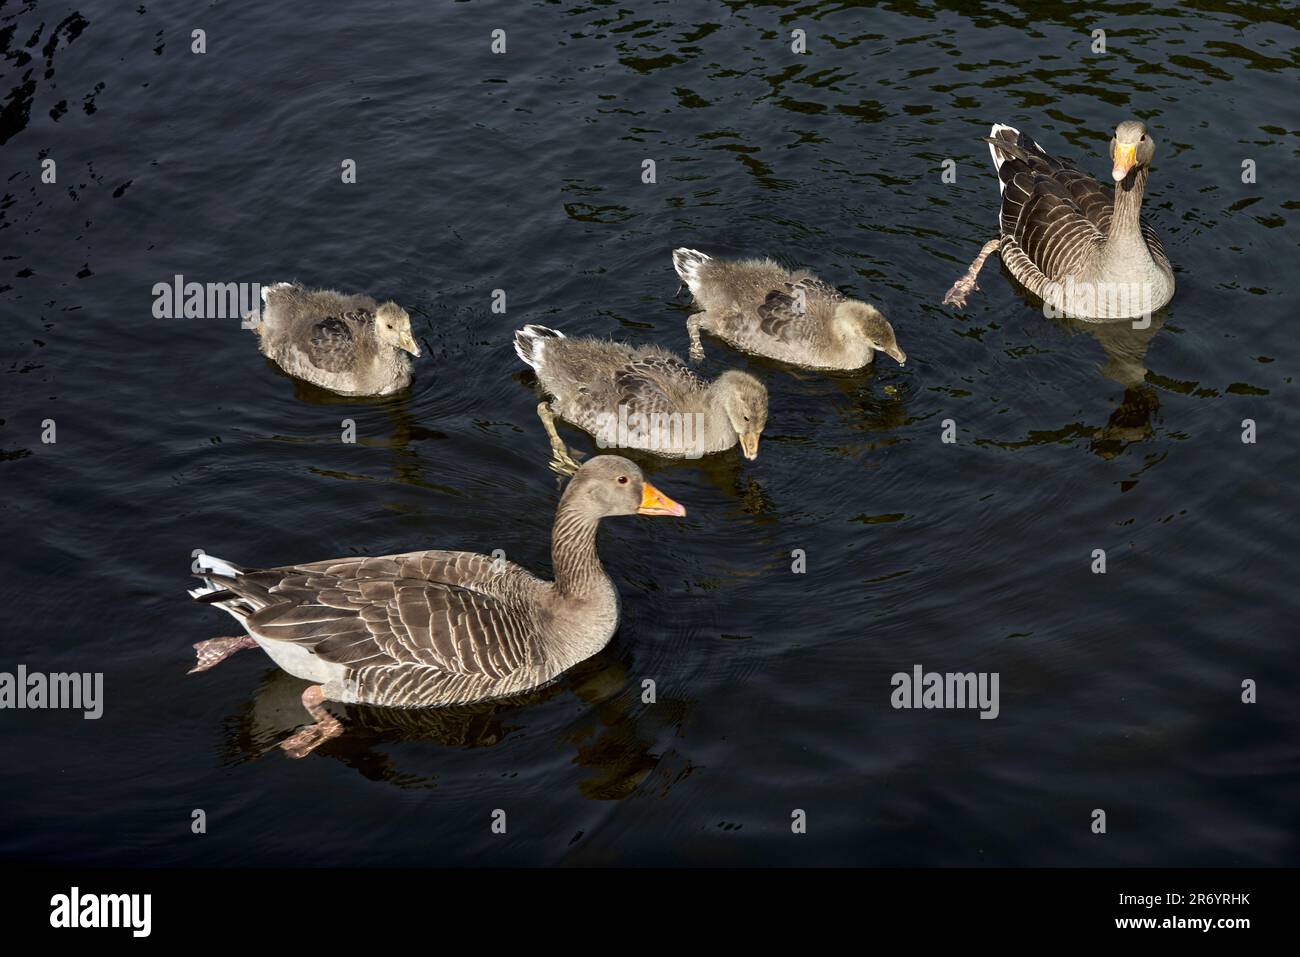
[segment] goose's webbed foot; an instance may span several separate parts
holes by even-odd
[[[281,747],[289,757],[303,758],[325,742],[342,734],[344,726],[323,706],[324,698],[323,686],[313,685],[305,690],[302,696],[303,706],[316,722],[303,728],[281,743]]]
[[[971,292],[979,288],[976,279],[986,259],[1000,247],[1001,239],[995,239],[986,243],[981,250],[964,275],[955,282],[945,295],[942,303],[960,308],[964,306],[967,298]]]
[[[703,313],[698,313],[687,320],[687,327],[690,339],[689,357],[692,362],[698,363],[704,359],[704,351],[701,340],[701,329],[703,321]]]
[[[548,464],[549,468],[556,473],[563,476],[571,476],[577,472],[581,464],[566,453],[555,452]]]
[[[250,635],[215,638],[192,644],[196,652],[197,664],[186,673],[192,674],[209,670],[240,650],[256,647],[256,642]]]
[[[547,433],[552,450],[552,457],[549,463],[551,470],[559,474],[568,476],[574,474],[579,469],[580,465],[570,454],[566,446],[558,433],[555,421],[555,414],[548,402],[542,402],[537,406],[537,411]]]

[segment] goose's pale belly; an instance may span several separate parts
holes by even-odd
[[[1058,281],[1047,281],[1037,293],[1056,313],[1073,318],[1096,321],[1126,320],[1151,315],[1169,302],[1173,294],[1173,278],[1158,274],[1139,278],[1123,277],[1076,281],[1072,276]]]
[[[299,678],[321,684],[343,681],[348,669],[343,665],[323,660],[304,646],[292,642],[264,639],[256,635],[251,635],[260,647],[282,670]]]

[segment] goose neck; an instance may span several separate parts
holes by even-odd
[[[1148,173],[1147,167],[1143,166],[1134,171],[1129,184],[1121,183],[1115,186],[1114,204],[1108,240],[1122,240],[1140,237],[1140,218],[1143,195]]]
[[[580,598],[589,596],[609,584],[598,555],[596,543],[598,520],[571,503],[562,500],[556,514],[552,537],[552,558],[557,590],[566,596]]]
[[[730,448],[739,439],[727,409],[728,387],[720,377],[712,383],[704,394],[700,404],[699,427],[702,431],[703,451],[714,451]]]

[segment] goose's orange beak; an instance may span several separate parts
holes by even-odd
[[[641,503],[637,514],[648,515],[669,515],[681,517],[686,515],[686,509],[680,504],[670,499],[648,482],[644,482]]]
[[[1112,177],[1116,183],[1123,181],[1129,172],[1136,163],[1135,146],[1131,144],[1117,144],[1113,160]]]

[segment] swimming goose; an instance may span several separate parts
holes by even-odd
[[[343,294],[332,290],[309,290],[298,284],[280,283],[261,288],[264,306],[260,322],[255,327],[263,353],[291,375],[337,393],[350,396],[388,395],[406,388],[410,381],[410,361],[404,353],[419,357],[421,352],[413,337],[408,312],[390,301],[380,304],[368,296]]]
[[[988,139],[1001,190],[1000,237],[987,243],[966,273],[946,294],[944,303],[963,307],[985,259],[996,250],[1014,277],[1058,315],[1091,320],[1126,319],[1149,315],[1169,302],[1174,292],[1174,273],[1155,233],[1141,218],[1141,202],[1156,144],[1140,120],[1127,120],[1119,124],[1109,146],[1115,190],[1110,194],[1095,180],[1048,154],[1027,135],[1002,124],[993,125]]]
[[[692,249],[680,248],[673,251],[674,268],[704,311],[688,318],[692,360],[699,361],[704,355],[699,332],[704,329],[743,351],[814,369],[853,370],[869,365],[875,351],[885,352],[901,364],[907,360],[888,321],[872,305],[845,297],[838,289],[803,270],[790,271],[769,259],[722,261]]]
[[[575,467],[553,423],[556,414],[593,435],[602,447],[638,448],[665,457],[695,458],[740,444],[745,458],[756,459],[760,434],[766,425],[768,396],[765,386],[750,374],[730,369],[711,383],[697,376],[679,357],[656,346],[635,347],[595,338],[570,338],[558,331],[537,325],[527,325],[515,333],[515,352],[536,371],[540,385],[555,401],[538,405],[538,413],[546,428],[558,464],[567,470]]]
[[[206,670],[242,648],[260,646],[281,669],[314,683],[303,693],[303,705],[316,722],[281,744],[290,755],[300,758],[343,729],[322,705],[325,700],[402,708],[456,705],[503,697],[539,687],[605,647],[615,633],[619,616],[618,595],[597,554],[596,535],[600,519],[617,515],[685,515],[685,509],[646,481],[637,465],[622,457],[605,455],[592,458],[573,476],[560,499],[552,532],[553,581],[546,581],[501,558],[457,551],[423,551],[380,557],[353,557],[266,569],[247,569],[205,554],[198,559],[204,586],[190,591],[192,597],[225,610],[240,622],[247,634],[197,643],[197,671]]]

